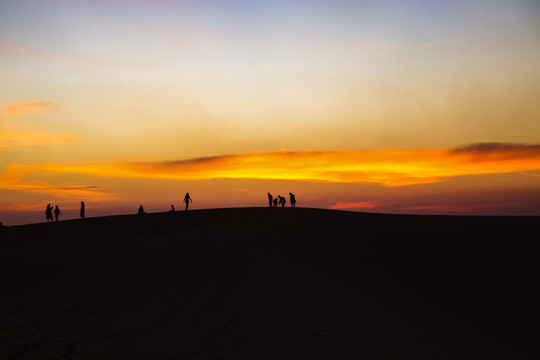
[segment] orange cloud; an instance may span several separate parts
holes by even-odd
[[[462,203],[452,203],[436,204],[412,206],[402,207],[401,210],[412,211],[419,210],[428,212],[429,213],[492,213],[496,210],[515,207],[522,207],[529,204],[536,205],[534,202],[514,201],[508,201],[504,202],[492,202],[476,203],[472,202]]]
[[[3,111],[4,114],[9,117],[20,116],[50,111],[55,103],[49,102],[34,102],[32,103],[25,103],[13,104],[5,107]]]
[[[4,190],[14,190],[51,193],[58,197],[65,198],[69,198],[76,197],[84,200],[91,199],[95,201],[99,201],[113,198],[113,195],[104,191],[109,187],[102,185],[64,185],[52,184],[45,181],[28,181],[23,178],[29,172],[20,167],[13,167],[9,166],[10,170],[6,171],[0,175],[0,187]]]
[[[540,145],[500,144],[487,153],[471,149],[389,149],[346,151],[306,151],[294,152],[282,151],[219,156],[187,160],[163,162],[132,162],[45,164],[26,166],[11,165],[7,171],[16,171],[31,172],[41,170],[56,173],[73,173],[106,177],[184,180],[225,179],[301,180],[306,181],[348,183],[371,183],[386,186],[399,186],[440,182],[446,178],[458,176],[517,172],[535,169],[540,169]]]
[[[11,131],[0,131],[0,149],[5,148],[32,146],[48,146],[78,142],[84,140],[84,139],[76,135],[68,133],[54,133],[43,131],[28,131],[15,130]]]
[[[330,207],[330,209],[342,210],[363,209],[372,209],[377,207],[381,205],[380,204],[373,202],[366,201],[364,202],[338,202]]]
[[[114,198],[113,194],[103,192],[108,187],[99,185],[89,186],[64,186],[60,187],[45,183],[46,182],[25,182],[20,179],[16,179],[15,181],[8,181],[4,179],[0,181],[0,187],[5,190],[17,190],[37,192],[43,192],[53,194],[57,197],[64,198],[79,198],[85,200],[91,199],[91,200],[96,201],[109,200]]]

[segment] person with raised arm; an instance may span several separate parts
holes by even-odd
[[[193,202],[189,194],[190,193],[186,193],[186,194],[183,201],[186,205],[185,210],[187,211],[189,206],[189,202]]]

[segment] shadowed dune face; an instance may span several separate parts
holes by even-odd
[[[527,330],[539,321],[537,306],[540,297],[534,285],[540,280],[538,266],[540,223],[537,217],[453,217],[380,215],[309,209],[254,208],[211,210],[99,218],[6,228],[0,231],[0,334],[0,357],[13,359],[54,358],[206,359],[213,358],[243,359],[336,358],[342,359],[379,358],[455,359],[536,358],[535,335]]]

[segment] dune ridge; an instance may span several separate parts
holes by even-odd
[[[533,359],[539,356],[534,329],[540,319],[538,310],[540,270],[538,266],[540,224],[539,217],[489,217],[388,215],[301,208],[235,208],[103,217],[0,228],[0,359],[238,359],[388,359],[405,358],[428,359]]]

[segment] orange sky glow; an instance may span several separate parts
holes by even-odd
[[[310,151],[294,152],[282,151],[219,156],[176,161],[146,162],[121,162],[95,163],[91,162],[58,164],[10,165],[0,179],[5,178],[14,180],[14,187],[25,174],[42,171],[60,174],[69,173],[102,177],[145,179],[189,180],[232,179],[287,180],[328,182],[371,183],[386,186],[401,186],[439,182],[446,178],[458,176],[517,172],[540,168],[540,145],[500,144],[481,144],[457,149],[387,149],[356,151]]]

